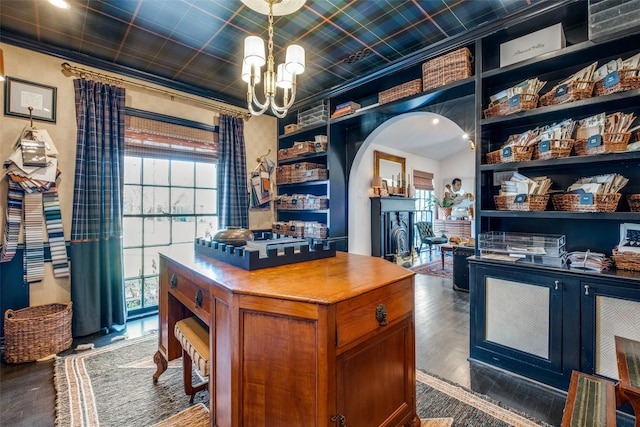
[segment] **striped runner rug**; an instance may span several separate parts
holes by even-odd
[[[158,335],[153,334],[142,337],[126,340],[56,359],[54,379],[56,390],[56,426],[90,427],[107,426],[145,427],[159,425],[155,427],[190,425],[180,423],[181,419],[195,420],[204,417],[202,408],[189,410],[189,399],[183,391],[181,360],[175,360],[169,363],[169,368],[162,374],[157,385],[153,384],[151,379],[156,367],[153,357],[157,349]],[[422,421],[422,427],[478,426],[490,427],[512,426],[521,427],[547,426],[501,406],[480,395],[473,393],[423,372],[416,371],[417,411]],[[208,406],[208,393],[202,392],[196,394],[195,403]],[[194,377],[195,383],[201,379]],[[193,427],[200,425],[194,421]]]

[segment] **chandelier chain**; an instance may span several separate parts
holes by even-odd
[[[269,24],[268,29],[268,44],[269,60],[274,61],[273,54],[272,55],[273,49],[273,25],[274,21],[273,14],[273,2],[269,0],[269,13],[268,20]]]

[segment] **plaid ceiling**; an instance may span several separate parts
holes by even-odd
[[[5,39],[39,43],[49,50],[69,54],[71,60],[90,65],[93,58],[171,80],[236,105],[244,105],[246,86],[239,77],[244,38],[251,34],[267,39],[267,17],[248,8],[239,0],[68,0],[72,7],[66,10],[58,9],[43,0],[3,0],[0,6],[0,29]],[[376,70],[432,44],[470,30],[527,6],[536,0],[308,0],[302,9],[291,15],[274,18],[274,55],[277,63],[284,59],[284,50],[288,44],[296,43],[305,47],[307,66],[305,72],[298,80],[298,99],[304,99]],[[348,61],[355,56],[361,60]]]

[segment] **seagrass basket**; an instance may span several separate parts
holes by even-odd
[[[422,81],[424,91],[463,79],[470,77],[472,74],[472,56],[470,50],[465,47],[430,60],[422,64],[422,72],[423,76]]]
[[[640,254],[632,252],[621,252],[614,248],[613,253],[613,257],[616,269],[626,270],[640,271]]]
[[[498,103],[490,104],[488,108],[483,111],[485,118],[489,118],[507,115],[522,111],[533,109],[538,107],[539,94],[534,94],[522,93],[517,95],[516,95],[509,99]],[[520,102],[513,102],[518,101]]]
[[[617,71],[619,78],[618,82],[612,85],[606,86],[604,79],[595,82],[594,91],[595,96],[600,96],[607,95],[618,92],[640,88],[640,69],[636,68],[622,69]]]
[[[633,212],[640,212],[640,194],[630,194],[626,196],[630,211]]]
[[[594,82],[590,81],[580,81],[576,80],[570,82],[565,85],[558,85],[548,92],[539,98],[539,106],[543,107],[545,106],[561,104],[568,102],[589,98],[591,97],[594,89]]]
[[[587,204],[581,203],[581,194],[553,194],[552,199],[554,209],[560,211],[583,212],[615,212],[621,196],[621,193],[610,193],[606,194],[593,194],[593,203]]]
[[[523,162],[531,160],[533,153],[533,145],[529,145],[525,146],[511,146],[510,155],[506,155],[504,148],[487,153],[487,163],[502,163],[519,162]]]
[[[527,195],[525,200],[521,202],[516,202],[516,195],[498,195],[494,196],[494,200],[497,210],[522,211],[545,211],[550,197],[547,193],[546,195]]]
[[[4,320],[4,329],[5,343],[4,358],[7,363],[20,363],[32,361],[60,352],[69,348],[72,343],[71,321],[72,317],[72,302],[65,304],[58,303],[34,306],[18,310],[6,310]]]
[[[378,93],[379,104],[383,104],[387,103],[422,92],[422,79],[417,79],[395,86],[389,89],[383,91]]]
[[[546,160],[556,158],[560,158],[569,157],[572,151],[574,143],[574,140],[570,139],[550,139],[548,146],[544,149],[540,148],[543,141],[536,145],[534,151],[533,158],[537,160]]]
[[[617,152],[625,152],[631,136],[631,132],[625,132],[623,133],[606,133],[602,135],[602,140],[599,146],[588,147],[588,140],[584,139],[576,140],[574,144],[574,150],[577,156]]]

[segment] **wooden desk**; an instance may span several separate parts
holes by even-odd
[[[210,403],[211,425],[219,427],[273,425],[309,426],[340,426],[342,421],[349,426],[419,426],[415,403],[414,273],[382,259],[338,252],[337,257],[259,270],[247,271],[195,253],[190,248],[173,248],[160,256],[159,348],[155,358],[158,367],[153,382],[159,381],[168,361],[180,357],[180,346],[172,333],[176,320],[195,314],[210,326]]]

